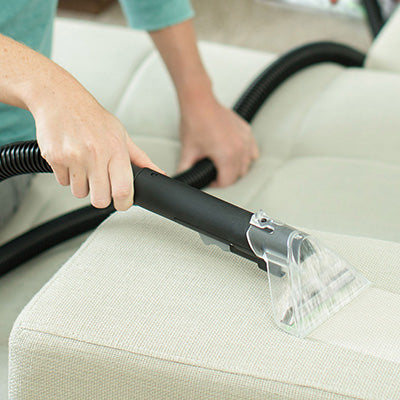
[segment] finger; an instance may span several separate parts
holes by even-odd
[[[241,177],[245,176],[248,172],[251,164],[251,160],[249,159],[245,159],[240,169],[240,173],[239,176]]]
[[[228,186],[232,184],[236,181],[239,176],[239,165],[232,163],[226,163],[216,160],[212,160],[216,166],[218,172],[217,174],[217,178],[215,182],[216,183],[215,187],[224,187]]]
[[[111,196],[112,196],[115,208],[120,211],[125,211],[133,205],[133,197],[134,193],[133,180],[133,175],[130,160],[127,153],[126,156],[114,156],[110,161],[108,170],[111,186]]]
[[[71,187],[71,191],[74,196],[78,198],[83,198],[87,196],[89,191],[89,187],[88,186],[86,170],[79,166],[71,166],[69,169],[69,179]]]
[[[214,181],[210,183],[209,187],[212,188],[218,188],[219,186],[216,180],[214,180]]]
[[[94,207],[99,208],[105,208],[109,206],[111,202],[111,194],[110,185],[107,167],[107,164],[102,164],[98,163],[88,172],[88,177],[91,203]]]
[[[69,173],[69,169],[66,167],[62,165],[56,164],[52,164],[54,165],[50,165],[53,171],[55,176],[58,183],[64,186],[68,186],[70,184]]]
[[[129,152],[130,161],[135,165],[142,168],[149,168],[156,171],[161,173],[162,174],[167,175],[164,171],[152,162],[151,160],[144,151],[137,146],[130,138],[128,138],[127,143],[128,152]]]
[[[177,172],[180,173],[189,169],[190,168],[198,161],[199,157],[197,153],[197,152],[190,148],[188,148],[182,147],[181,156],[180,161],[178,165]]]
[[[252,160],[257,160],[259,158],[260,154],[258,146],[256,141],[253,136],[251,150],[252,157]]]

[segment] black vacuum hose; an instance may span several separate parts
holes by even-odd
[[[241,117],[250,122],[263,104],[278,86],[282,84],[287,79],[301,70],[310,66],[325,62],[329,62],[339,64],[346,67],[362,67],[365,59],[365,54],[348,46],[332,42],[316,42],[296,48],[282,56],[268,67],[252,82],[239,99],[233,108]]]
[[[324,62],[336,63],[348,67],[362,67],[366,55],[345,45],[328,42],[317,42],[294,49],[278,59],[263,71],[252,83],[239,99],[233,108],[246,121],[251,122],[258,110],[278,86],[297,72],[309,66]],[[55,245],[94,228],[116,210],[112,205],[105,209],[99,209],[89,206],[74,211],[41,225],[3,245],[0,249],[0,277],[22,263]],[[51,168],[41,156],[37,143],[33,141],[7,145],[0,148],[0,181],[19,174],[42,172],[52,172]],[[200,161],[187,171],[176,176],[175,179],[199,189],[203,188],[216,178],[216,170],[211,160],[205,159]]]
[[[377,0],[362,0],[362,3],[365,9],[367,16],[367,18],[372,35],[376,37],[382,28],[385,23],[385,20],[382,14],[381,8]]]

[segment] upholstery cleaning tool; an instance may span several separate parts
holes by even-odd
[[[272,307],[275,321],[284,331],[299,337],[304,337],[357,296],[364,289],[371,283],[343,259],[328,249],[308,234],[271,218],[261,210],[254,214],[173,179],[146,168],[142,169],[134,166],[135,204],[196,231],[200,233],[206,244],[216,244],[223,249],[257,262],[260,268],[268,273]]]
[[[358,295],[369,283],[362,275],[342,259],[324,247],[306,233],[271,218],[261,210],[255,214],[210,195],[186,184],[160,174],[150,169],[132,166],[134,174],[134,189],[135,193],[134,204],[160,215],[200,233],[206,244],[216,244],[223,249],[255,262],[268,274],[272,305],[275,320],[280,327],[289,333],[301,337],[305,336]],[[40,162],[45,165],[46,161],[42,158]]]
[[[305,233],[271,218],[261,211],[254,214],[198,190],[216,178],[216,169],[210,160],[203,159],[188,171],[172,179],[148,169],[134,167],[135,204],[154,212],[200,233],[207,243],[215,243],[226,250],[256,262],[268,274],[274,318],[278,325],[287,332],[300,337],[304,337],[360,293],[369,283],[363,276],[346,262]],[[323,42],[310,44],[294,50],[280,58],[259,75],[236,103],[234,110],[250,123],[258,110],[273,91],[288,78],[305,67],[322,62],[334,62],[345,66],[362,67],[365,56],[356,50],[336,43]],[[0,253],[0,277],[31,257],[62,241],[94,228],[114,210],[113,206],[100,210],[89,206],[42,225],[2,246]],[[53,171],[41,156],[37,143],[33,141],[7,145],[0,148],[0,181],[20,174]]]

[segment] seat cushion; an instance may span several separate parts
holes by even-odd
[[[322,399],[353,398],[362,399],[395,398],[400,391],[400,320],[397,315],[400,310],[400,244],[329,234],[315,234],[344,256],[376,284],[305,339],[296,338],[279,330],[273,322],[267,277],[255,264],[212,246],[205,246],[196,233],[147,211],[134,208],[127,212],[116,214],[104,223],[29,304],[14,325],[10,343],[10,397],[14,399],[107,399],[111,398],[170,399],[186,398],[195,399],[215,398],[222,399]]]

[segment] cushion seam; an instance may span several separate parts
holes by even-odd
[[[126,83],[125,88],[119,97],[119,100],[116,105],[115,110],[113,114],[116,116],[120,113],[121,104],[125,101],[128,91],[128,90],[133,84],[136,79],[138,73],[140,73],[143,69],[153,58],[157,56],[158,53],[152,48],[142,60],[137,64],[135,69],[133,70],[131,75],[129,79]]]

